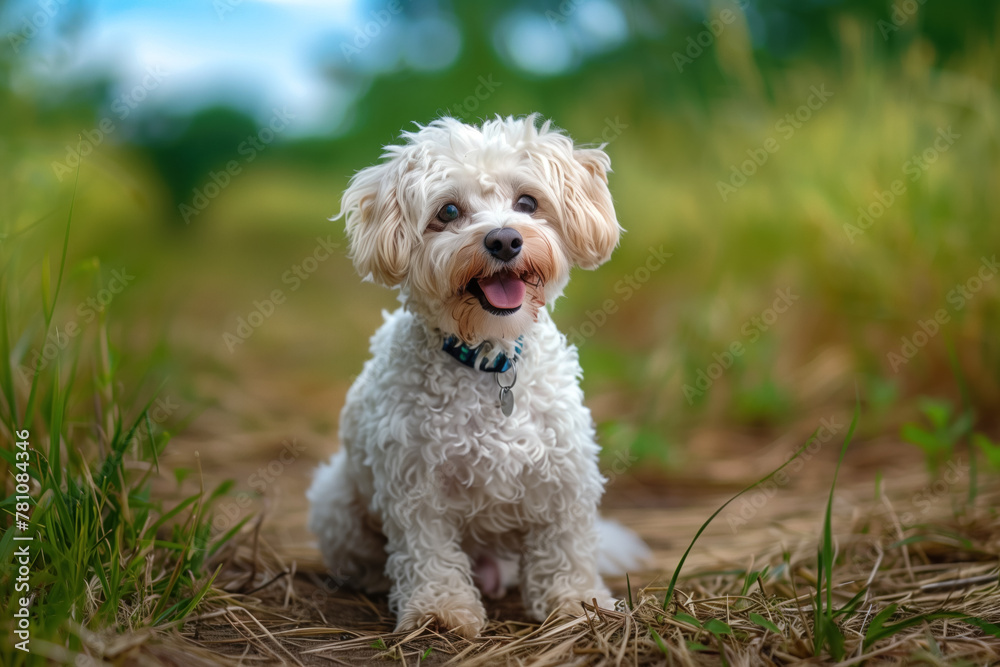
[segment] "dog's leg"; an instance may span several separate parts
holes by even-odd
[[[308,528],[317,535],[324,562],[338,583],[369,592],[383,592],[389,589],[389,581],[384,572],[386,559],[385,538],[367,519],[368,514],[349,469],[346,452],[341,450],[326,464],[321,465],[316,471],[313,482],[307,493],[310,504]]]
[[[600,607],[612,608],[614,600],[598,572],[596,560],[596,508],[584,510],[572,505],[563,516],[557,516],[549,523],[530,528],[525,537],[522,576],[522,591],[526,610],[537,620],[542,621],[553,611],[574,615],[582,614],[581,600],[591,603],[595,597]]]
[[[386,519],[384,527],[387,536],[389,556],[386,571],[393,582],[389,600],[390,606],[397,614],[397,632],[410,631],[428,622],[442,630],[449,630],[468,638],[476,637],[485,625],[485,613],[478,590],[473,584],[470,558],[461,548],[458,521],[427,511],[423,512],[410,510],[404,517],[394,512]]]

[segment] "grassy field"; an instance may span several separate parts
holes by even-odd
[[[329,220],[355,164],[305,164],[280,147],[256,160],[187,226],[144,152],[108,141],[68,174],[53,166],[97,119],[46,120],[26,104],[3,109],[6,133],[0,146],[0,326],[4,508],[0,600],[19,600],[18,549],[29,544],[31,654],[19,652],[15,603],[0,621],[2,664],[159,664],[248,661],[315,664],[331,659],[545,664],[592,663],[750,664],[884,661],[983,664],[1000,656],[999,518],[1000,292],[1000,154],[997,49],[974,43],[942,65],[919,39],[897,60],[878,59],[866,47],[874,27],[841,23],[842,61],[762,74],[721,49],[720,63],[734,83],[705,101],[682,98],[669,109],[638,113],[624,86],[556,121],[583,142],[605,135],[614,167],[611,184],[625,236],[612,261],[598,271],[576,273],[553,315],[581,351],[585,388],[605,450],[610,507],[655,545],[660,569],[616,584],[627,605],[537,627],[504,602],[486,640],[472,644],[433,635],[394,637],[384,603],[324,589],[322,569],[303,529],[301,492],[311,465],[332,451],[341,399],[366,354],[367,340],[395,295],[357,280],[345,255],[342,228]],[[705,533],[673,588],[683,551],[719,505],[781,465],[801,446],[803,452],[779,474],[734,501]],[[306,451],[273,478],[258,475],[292,442]],[[851,439],[837,487],[832,491],[839,447]]]

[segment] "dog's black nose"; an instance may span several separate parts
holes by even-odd
[[[514,229],[505,227],[494,229],[487,234],[484,240],[484,244],[489,253],[494,257],[504,262],[508,262],[518,255],[523,244],[523,239],[519,232]]]

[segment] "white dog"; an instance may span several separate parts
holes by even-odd
[[[610,158],[600,149],[575,149],[568,136],[531,116],[491,120],[476,128],[447,117],[403,135],[404,145],[386,147],[382,163],[356,173],[341,201],[353,261],[362,278],[399,289],[402,307],[390,315],[371,340],[371,357],[348,394],[340,422],[341,450],[317,470],[311,489],[309,527],[318,537],[325,563],[342,582],[372,592],[390,589],[389,601],[401,632],[429,623],[471,638],[480,632],[486,619],[479,592],[498,597],[516,576],[529,614],[540,621],[553,612],[581,614],[581,601],[614,602],[599,573],[599,561],[610,574],[647,562],[649,549],[629,530],[597,517],[603,484],[591,415],[583,403],[577,352],[556,328],[544,307],[562,294],[573,265],[592,270],[608,260],[621,234],[607,183]]]

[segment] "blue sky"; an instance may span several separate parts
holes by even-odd
[[[343,54],[343,44],[351,44],[357,29],[371,23],[373,12],[384,13],[391,1],[321,0],[18,0],[8,4],[0,19],[4,35],[31,33],[31,23],[41,28],[21,43],[17,53],[23,67],[13,85],[30,86],[43,82],[56,91],[101,73],[113,72],[118,86],[113,96],[126,95],[148,79],[149,71],[161,73],[155,88],[142,92],[145,107],[187,112],[217,100],[237,105],[264,121],[279,107],[297,115],[289,135],[334,131],[365,84],[366,76],[397,67],[428,69],[446,67],[460,56],[462,35],[447,13],[424,13],[403,36],[404,23],[391,20],[378,31],[370,46],[348,63]],[[573,66],[582,58],[613,47],[626,37],[627,29],[619,8],[607,0],[588,0],[576,6],[558,30],[540,13],[514,12],[497,27],[496,47],[511,65],[542,74],[556,74]],[[337,80],[320,72],[322,60],[355,70],[360,75]]]
[[[26,41],[24,86],[36,78],[57,86],[110,70],[116,74],[123,95],[142,83],[150,68],[165,75],[148,97],[155,105],[184,112],[212,100],[237,100],[260,116],[270,116],[272,107],[285,107],[301,115],[300,130],[316,129],[329,124],[325,119],[340,114],[352,91],[339,90],[321,77],[314,55],[319,44],[335,31],[349,30],[361,18],[355,0],[174,0],[159,3],[130,0],[107,0],[85,3],[85,13],[77,20],[71,8],[51,0],[55,10],[39,32]],[[24,33],[26,20],[42,24],[38,0],[9,5],[3,20],[6,42],[11,42],[7,32]],[[78,33],[62,38],[54,26],[69,21],[78,23]]]

